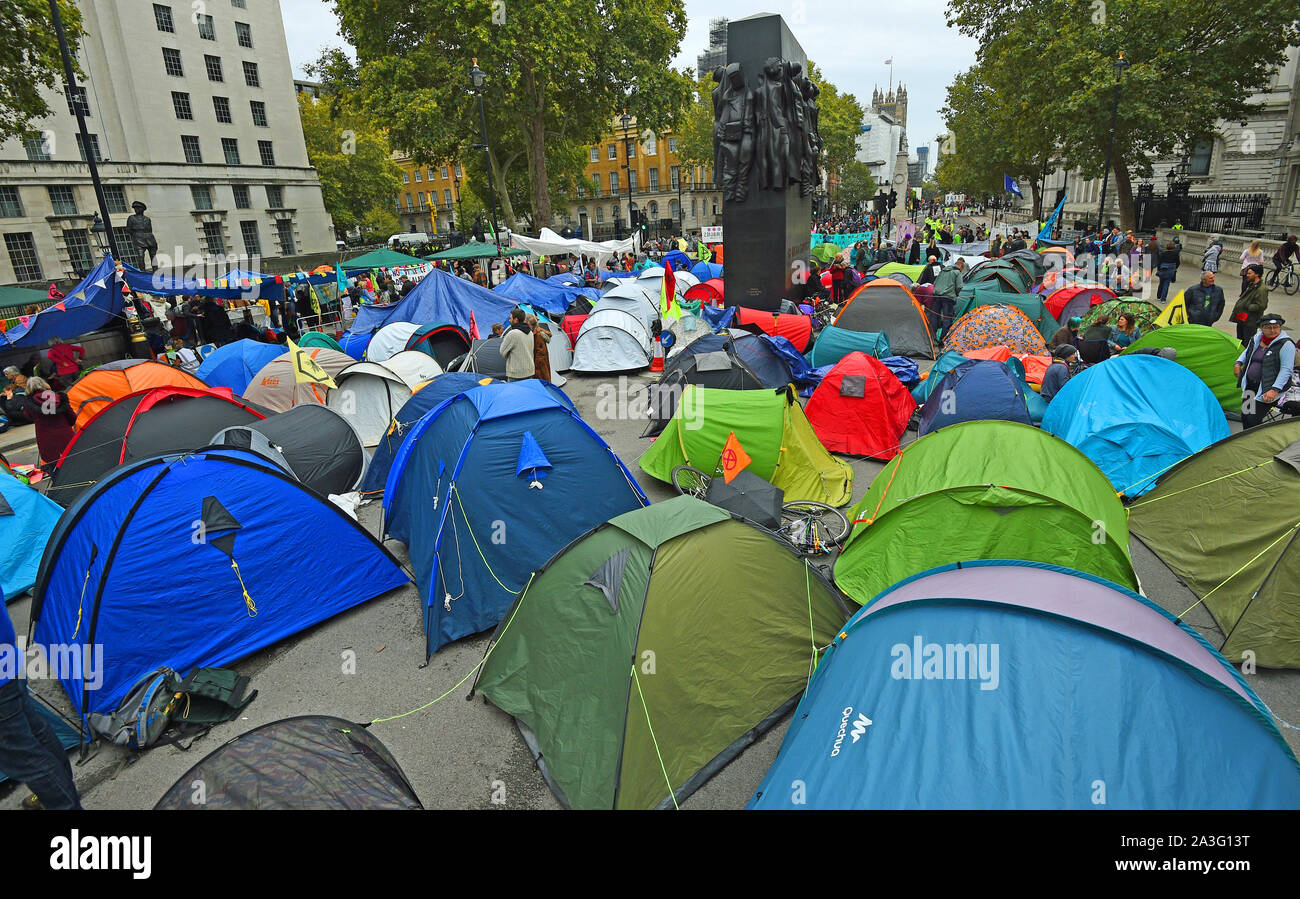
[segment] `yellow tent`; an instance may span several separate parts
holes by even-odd
[[[1188,323],[1185,300],[1184,291],[1179,291],[1177,295],[1169,302],[1159,316],[1154,320],[1154,324],[1159,327]]]

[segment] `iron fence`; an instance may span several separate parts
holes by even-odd
[[[1188,230],[1225,234],[1258,232],[1262,230],[1264,214],[1270,202],[1268,194],[1192,194],[1176,189],[1165,195],[1158,196],[1147,186],[1140,186],[1135,198],[1136,230],[1141,233],[1153,232],[1160,227],[1170,227],[1179,222]]]

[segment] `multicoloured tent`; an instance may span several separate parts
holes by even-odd
[[[1034,323],[1017,307],[1000,306],[978,306],[957,320],[945,336],[943,350],[963,353],[991,346],[1004,345],[1010,348],[1013,354],[1028,353],[1035,354],[1042,353],[1047,346]]]
[[[830,455],[817,437],[792,389],[766,390],[718,390],[689,385],[684,388],[671,421],[639,461],[643,471],[664,482],[671,482],[672,468],[686,463],[710,474],[718,468],[729,434],[733,433],[752,461],[747,469],[784,490],[786,501],[809,500],[840,506],[848,502],[852,494],[853,471],[848,463]]]
[[[1044,340],[1050,339],[1060,328],[1058,321],[1047,308],[1041,295],[1030,293],[1009,293],[1000,291],[981,285],[976,285],[971,289],[963,289],[955,307],[955,318],[959,319],[977,306],[992,305],[1012,306],[1023,312],[1035,326]]]
[[[284,352],[267,364],[253,376],[244,394],[248,400],[273,411],[281,412],[303,403],[325,404],[328,387],[299,377],[296,370],[294,352]],[[331,377],[340,373],[355,362],[349,355],[324,348],[302,349],[298,351],[308,357]]]
[[[1076,284],[1065,286],[1051,292],[1046,299],[1047,309],[1060,324],[1068,323],[1069,319],[1077,316],[1081,318],[1087,314],[1091,307],[1107,301],[1116,299],[1115,293],[1102,285]]]
[[[1124,508],[1104,475],[1077,449],[1035,427],[1006,421],[972,421],[945,427],[911,443],[876,476],[864,497],[847,516],[854,525],[834,566],[835,583],[849,596],[862,604],[896,583],[934,566],[985,559],[1012,559],[1068,566],[1135,589],[1139,586],[1130,561],[1128,531]]]

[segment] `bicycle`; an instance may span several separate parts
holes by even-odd
[[[850,528],[846,517],[837,509],[827,504],[813,501],[792,501],[782,505],[780,527],[773,532],[790,545],[798,553],[805,556],[820,556],[833,552],[848,535]],[[682,495],[688,495],[707,501],[708,488],[713,478],[721,474],[717,469],[712,476],[690,465],[678,465],[671,471],[670,479],[675,489]]]
[[[1288,296],[1296,294],[1300,289],[1300,273],[1296,272],[1294,262],[1289,261],[1279,268],[1275,268],[1267,277],[1267,283],[1270,289],[1277,289],[1280,280],[1282,288]]]

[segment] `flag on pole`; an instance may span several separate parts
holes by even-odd
[[[348,290],[348,283],[346,274],[342,266],[338,266],[335,270],[337,288],[340,294],[340,296]]]
[[[470,338],[474,340],[481,339],[475,316],[474,311],[470,309],[470,323],[469,334]]]
[[[1005,190],[1023,199],[1023,195],[1019,187],[1017,182],[1008,175],[1004,174],[1004,190]]]
[[[1062,211],[1065,200],[1068,194],[1063,194],[1062,198],[1040,231],[1037,236],[1036,241],[1041,241],[1045,239],[1051,239],[1051,233],[1059,216]]]
[[[887,60],[883,63],[886,65],[893,65],[893,58]]]
[[[298,346],[290,339],[286,338],[288,350],[292,355],[293,369],[296,383],[319,385],[332,389],[338,387],[327,371],[315,361],[312,355]]]
[[[314,286],[311,282],[310,278],[302,268],[298,268],[299,275],[306,283],[308,287],[312,310],[314,315],[319,316],[321,312],[320,302]]]
[[[660,312],[661,319],[665,320],[678,317],[679,312],[676,306],[675,293],[675,278],[670,260],[665,260],[665,273],[661,283]]]
[[[724,445],[719,463],[723,473],[724,482],[729,484],[739,472],[747,467],[752,461],[751,457],[746,453],[733,431],[731,431],[727,440]]]

